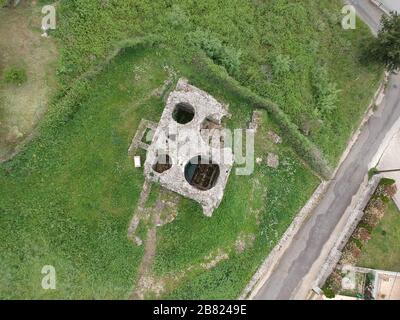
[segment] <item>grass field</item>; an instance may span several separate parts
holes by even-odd
[[[371,240],[363,247],[361,256],[358,265],[363,267],[391,271],[400,272],[400,214],[399,210],[393,201],[391,201],[383,218],[377,227],[373,231],[371,235]]]
[[[1,297],[27,297],[124,298],[131,292],[135,279],[135,271],[141,258],[142,248],[136,248],[126,239],[127,227],[144,180],[142,171],[135,170],[127,155],[129,144],[141,117],[156,121],[162,111],[162,100],[151,95],[153,90],[161,86],[168,75],[163,67],[170,59],[158,52],[145,51],[138,53],[129,51],[116,59],[90,86],[90,93],[72,119],[52,135],[52,140],[36,139],[22,155],[1,167],[0,184],[5,187],[0,189],[1,227],[1,247],[3,266],[1,281]],[[257,167],[257,176],[240,177],[233,175],[229,183],[225,199],[211,220],[204,217],[199,206],[189,200],[182,201],[176,222],[162,228],[155,269],[160,274],[183,271],[187,266],[198,264],[204,257],[219,248],[230,250],[241,232],[257,236],[251,249],[243,255],[232,254],[229,273],[217,269],[189,274],[182,285],[196,285],[206,275],[207,279],[219,282],[219,288],[236,283],[229,291],[214,292],[201,284],[196,294],[202,296],[236,297],[264,256],[272,247],[319,182],[289,148],[284,146],[278,149],[282,163],[280,170],[272,171],[263,166]],[[228,93],[222,96],[215,92],[217,97],[230,104],[231,112],[236,115],[230,120],[232,125],[247,125],[252,111]],[[56,292],[46,292],[40,288],[41,267],[47,264],[55,265],[59,280]],[[200,86],[207,83],[212,92],[212,85],[202,74],[190,74],[190,67],[176,63],[184,75],[189,76]],[[274,146],[263,146],[265,140],[260,134],[256,150],[262,156]],[[175,297],[189,297],[184,288],[178,287],[173,293]],[[265,130],[274,126],[265,115]],[[246,255],[247,267],[242,269],[240,261]],[[225,284],[217,279],[222,275],[227,278]],[[289,201],[278,201],[283,195]]]
[[[143,256],[143,247],[136,247],[127,238],[127,228],[137,203],[144,179],[142,170],[135,169],[126,152],[141,119],[158,121],[164,106],[163,98],[155,95],[167,80],[171,69],[228,105],[233,117],[225,122],[229,128],[246,128],[253,112],[249,100],[232,91],[205,70],[196,58],[204,53],[243,85],[278,104],[311,140],[319,146],[331,163],[335,163],[381,77],[381,67],[360,65],[357,58],[363,37],[368,36],[367,28],[360,24],[358,30],[345,32],[339,26],[340,1],[318,2],[309,0],[298,2],[285,0],[269,1],[146,1],[142,0],[104,1],[71,0],[59,2],[57,30],[51,34],[60,40],[61,59],[57,72],[62,88],[51,104],[39,131],[40,135],[20,154],[0,167],[0,255],[2,266],[0,277],[0,298],[128,298],[137,284],[138,268]],[[279,127],[266,112],[262,110],[262,123],[256,138],[256,156],[264,159],[251,176],[230,176],[223,201],[211,219],[203,216],[200,206],[190,200],[180,199],[177,220],[158,229],[156,255],[150,274],[165,284],[160,296],[167,298],[236,298],[317,186],[319,181],[310,168],[293,150]],[[94,77],[84,81],[87,72],[102,64],[121,40],[144,37],[154,33],[159,41],[154,47],[125,49]],[[51,264],[57,269],[57,291],[46,291],[41,288],[41,267]],[[280,166],[276,171],[267,167],[264,162],[269,151],[280,155]],[[264,137],[271,128],[283,137],[283,145],[274,145]],[[154,187],[149,201],[155,201],[160,190]],[[147,227],[142,225],[140,233],[146,235]]]

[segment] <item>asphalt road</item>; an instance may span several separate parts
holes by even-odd
[[[342,164],[328,189],[326,194],[307,221],[303,225],[271,275],[259,291],[255,298],[266,300],[302,298],[298,296],[299,288],[303,291],[305,286],[310,286],[310,276],[314,280],[317,275],[310,272],[317,262],[326,254],[323,248],[340,220],[346,209],[350,205],[353,195],[355,195],[368,171],[368,166],[377,152],[385,136],[392,126],[400,116],[400,75],[391,75],[389,82],[387,94],[382,104],[363,128],[359,138]],[[372,29],[376,33],[378,29],[381,12],[367,0],[348,1],[354,3],[359,15]]]

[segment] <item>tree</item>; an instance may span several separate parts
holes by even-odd
[[[371,44],[368,48],[367,57],[376,61],[382,63],[386,66],[389,71],[393,71],[400,68],[400,16],[398,13],[392,12],[390,16],[383,15],[381,22],[381,29],[378,34],[378,36]]]

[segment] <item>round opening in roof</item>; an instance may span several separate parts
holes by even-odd
[[[162,154],[158,156],[156,162],[153,166],[153,170],[156,172],[161,174],[162,173],[168,170],[172,167],[172,162],[170,156],[167,154]]]
[[[199,155],[193,158],[186,164],[184,173],[186,181],[192,186],[199,190],[205,191],[212,189],[216,185],[218,178],[220,174],[220,168],[218,164],[212,163],[208,158]]]
[[[172,117],[177,123],[182,124],[186,124],[192,121],[194,117],[195,113],[195,109],[189,104],[184,102],[176,104],[176,105],[173,111],[172,116]]]

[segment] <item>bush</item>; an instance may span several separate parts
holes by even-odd
[[[337,108],[337,103],[339,90],[337,90],[336,84],[329,81],[328,72],[325,66],[317,66],[314,70],[312,77],[313,83],[314,94],[316,102],[316,106],[319,112],[323,115],[327,115]]]
[[[394,179],[386,178],[382,178],[380,182],[380,185],[387,186],[393,186],[391,185],[395,184],[396,181]]]
[[[196,31],[189,34],[189,41],[196,46],[204,51],[209,58],[219,65],[223,66],[227,70],[230,75],[234,74],[238,71],[240,64],[240,60],[241,52],[231,47],[224,45],[215,35],[208,31],[197,29]]]
[[[187,27],[190,23],[190,21],[185,11],[178,5],[173,5],[171,9],[171,11],[167,16],[167,20],[169,24],[176,28],[179,27]]]
[[[332,299],[335,298],[336,295],[333,289],[328,286],[324,286],[322,289],[322,290],[324,294],[328,299]]]
[[[375,167],[373,168],[371,168],[368,172],[368,178],[370,179],[375,175],[379,173],[379,170]]]
[[[353,243],[360,249],[362,249],[363,245],[360,239],[354,238],[352,238]]]
[[[289,56],[278,54],[280,55],[277,55],[272,64],[273,70],[274,75],[279,76],[283,76],[288,73],[290,72],[292,62]]]
[[[27,81],[27,77],[26,72],[24,69],[16,67],[12,67],[10,68],[5,70],[4,75],[4,81],[7,83],[15,84],[17,85],[21,85],[25,82]]]
[[[390,16],[383,15],[381,22],[381,27],[377,38],[371,41],[364,46],[363,58],[368,62],[375,61],[384,64],[389,71],[394,71],[400,68],[400,16],[398,13],[392,12]]]
[[[371,272],[366,275],[366,279],[364,291],[364,299],[367,300],[374,300],[373,293],[374,283],[375,277],[374,273]]]

